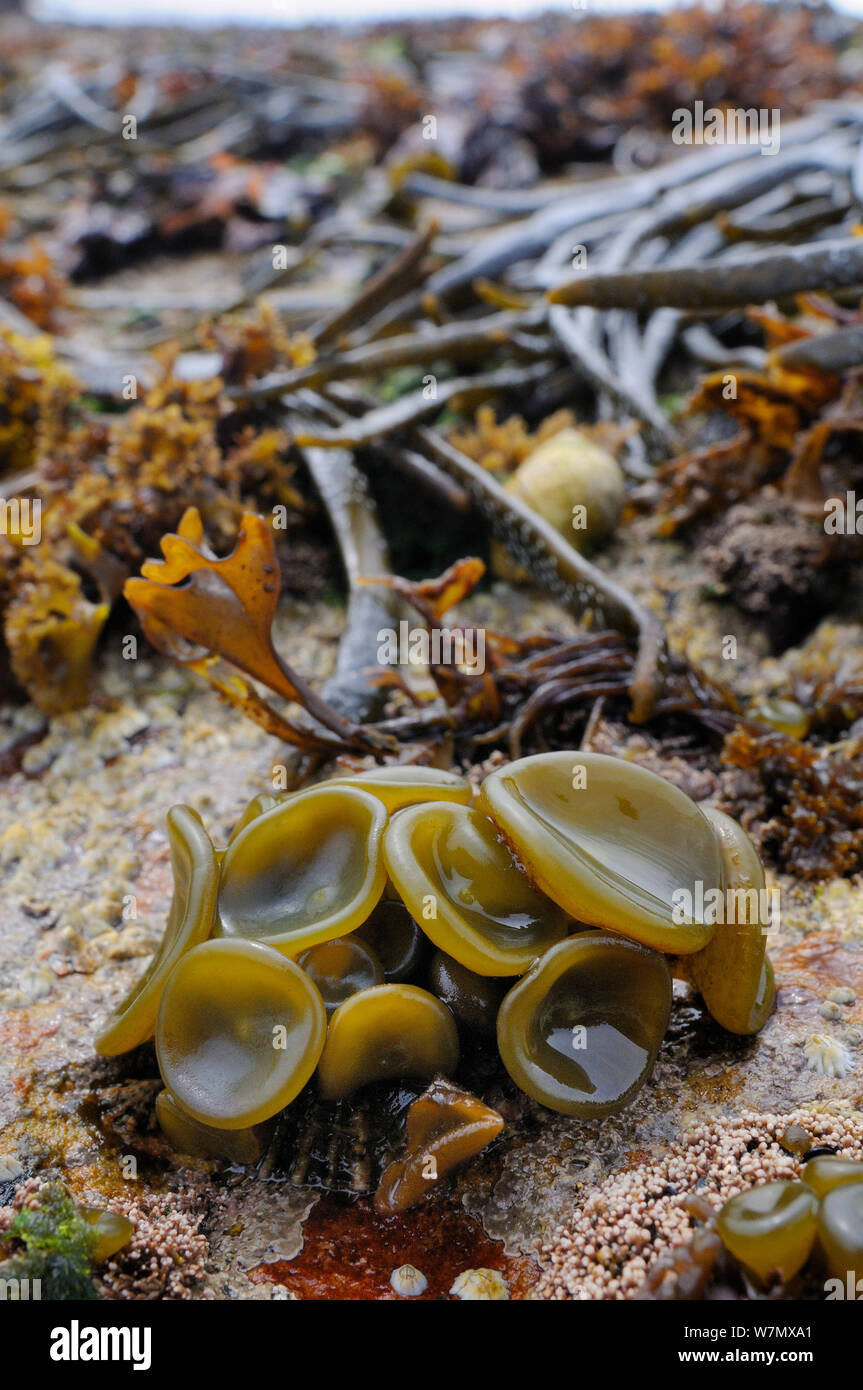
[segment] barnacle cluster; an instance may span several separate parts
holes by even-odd
[[[331,780],[280,799],[265,795],[251,803],[224,852],[215,850],[197,814],[181,806],[168,816],[175,890],[164,941],[143,978],[112,1015],[96,1040],[100,1053],[116,1056],[153,1037],[165,1090],[156,1112],[169,1139],[186,1152],[252,1159],[260,1154],[267,1122],[291,1104],[314,1075],[322,1101],[346,1101],[374,1081],[419,1078],[432,1082],[407,1115],[407,1154],[385,1172],[378,1196],[380,1210],[401,1210],[424,1194],[429,1154],[436,1178],[489,1142],[502,1127],[502,1118],[454,1082],[466,1040],[472,1050],[493,1032],[505,1070],[526,1094],[557,1112],[582,1117],[607,1115],[627,1105],[650,1074],[670,1018],[671,967],[694,983],[712,1016],[732,1033],[749,1034],[761,1028],[772,1006],[773,986],[760,911],[763,869],[744,831],[724,814],[704,811],[660,776],[617,758],[582,752],[557,752],[520,759],[488,775],[473,805],[473,786],[455,773],[408,765],[388,765]],[[708,906],[724,893],[745,907],[719,924]],[[438,949],[429,969],[426,940]]]

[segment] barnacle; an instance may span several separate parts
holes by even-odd
[[[460,1053],[455,1022],[446,1006],[425,990],[409,984],[383,984],[353,995],[336,1010],[330,1021],[327,1039],[318,1070],[319,1090],[324,1099],[333,1100],[348,1096],[358,1088],[374,1080],[396,1077],[431,1077],[439,1073],[449,1074],[455,1069]]]
[[[407,1210],[423,1198],[434,1184],[489,1144],[503,1130],[503,1117],[471,1094],[439,1077],[409,1108],[406,1125],[406,1154],[385,1169],[375,1195],[375,1208],[386,1215]]]
[[[828,1077],[843,1078],[854,1068],[849,1051],[840,1040],[828,1034],[814,1034],[805,1040],[803,1047],[806,1064],[809,1070]]]
[[[522,974],[536,957],[566,934],[565,914],[530,885],[507,848],[498,840],[493,823],[479,812],[449,802],[406,809],[392,818],[384,834],[383,851],[388,874],[411,912],[434,943],[472,971],[486,975]]]
[[[504,833],[535,884],[577,920],[632,936],[655,949],[689,955],[706,945],[716,928],[693,913],[690,922],[675,923],[675,894],[687,892],[695,909],[697,882],[707,891],[720,887],[721,859],[717,838],[702,811],[681,791],[639,766],[598,754],[561,752],[535,755],[492,773],[482,785],[479,804]]]
[[[212,843],[197,813],[187,806],[176,806],[169,811],[167,818],[174,891],[165,931],[158,950],[145,973],[128,994],[117,1006],[96,1038],[96,1050],[107,1057],[131,1050],[153,1035],[161,993],[174,966],[184,953],[208,938],[214,924],[218,883],[218,867]]]
[[[217,935],[264,941],[291,956],[322,941],[346,935],[366,919],[382,894],[385,876],[379,845],[387,814],[379,799],[354,787],[324,785],[296,795],[252,820],[230,845],[223,860]]]
[[[451,1295],[463,1301],[507,1301],[509,1297],[508,1287],[500,1271],[486,1268],[464,1270],[454,1281],[449,1291]]]
[[[269,947],[254,941],[217,940],[193,947],[175,966],[165,986],[160,1003],[156,1031],[157,1056],[163,1080],[180,1107],[200,1123],[229,1130],[246,1129],[270,1118],[294,1099],[314,1071],[323,1049],[326,1032],[325,1007],[313,983],[297,965]]]
[[[740,1193],[725,1203],[717,1218],[717,1230],[726,1248],[744,1265],[764,1281],[777,1272],[786,1283],[803,1267],[810,1255],[815,1238],[818,1213],[818,1200],[810,1188],[799,1182],[770,1182]]]
[[[672,990],[670,973],[663,956],[638,943],[601,932],[584,931],[550,949],[507,994],[498,1013],[498,1046],[506,1070],[521,1089],[553,1110],[585,1118],[615,1113],[629,1102],[650,1074],[669,1021]]]

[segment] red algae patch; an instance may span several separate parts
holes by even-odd
[[[260,1264],[248,1274],[252,1282],[280,1283],[301,1300],[395,1300],[398,1296],[389,1283],[393,1269],[412,1263],[429,1281],[420,1298],[426,1300],[446,1298],[457,1276],[470,1268],[496,1269],[507,1283],[511,1299],[527,1298],[540,1272],[531,1259],[506,1257],[502,1244],[489,1240],[476,1220],[444,1201],[430,1201],[405,1213],[384,1220],[375,1213],[370,1199],[341,1199],[327,1195],[318,1202],[304,1225],[304,1247],[294,1260]]]

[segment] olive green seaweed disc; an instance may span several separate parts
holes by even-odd
[[[657,775],[623,759],[592,753],[578,751],[541,754],[519,760],[492,773],[482,784],[478,805],[498,825],[534,883],[576,920],[627,935],[659,951],[682,955],[703,949],[715,929],[698,910],[704,895],[722,885],[722,869],[718,839],[702,811],[688,796]],[[690,895],[692,921],[676,921],[681,894]]]
[[[552,947],[505,996],[497,1017],[498,1050],[507,1072],[520,1089],[552,1110],[584,1118],[603,1117],[627,1106],[651,1072],[669,1022],[672,995],[671,976],[664,956],[629,939],[588,929]]]
[[[466,779],[455,773],[435,768],[410,765],[379,766],[353,775],[341,775],[329,780],[325,786],[353,786],[376,796],[382,801],[391,814],[407,806],[419,803],[450,801],[466,804],[472,799],[473,789]]]
[[[763,1282],[776,1273],[786,1282],[800,1270],[809,1258],[815,1238],[818,1213],[818,1201],[813,1191],[802,1183],[793,1181],[777,1181],[754,1187],[739,1194],[725,1203],[717,1218],[717,1232],[728,1250]]]
[[[176,1152],[208,1159],[219,1159],[242,1165],[255,1164],[262,1156],[271,1137],[276,1121],[272,1120],[249,1128],[233,1130],[220,1129],[202,1123],[183,1111],[169,1091],[163,1090],[156,1098],[155,1113],[161,1130]]]
[[[554,902],[534,888],[518,866],[493,823],[484,814],[461,805],[443,802],[404,809],[392,818],[383,837],[383,854],[390,878],[411,913],[434,944],[470,970],[487,977],[522,974],[538,956],[566,935],[567,917]]]
[[[863,1185],[855,1182],[837,1187],[827,1193],[821,1203],[818,1218],[818,1242],[831,1276],[845,1281],[849,1272],[856,1283],[863,1278]]]
[[[260,793],[250,800],[233,829],[228,842],[230,845],[251,822],[263,814],[279,805],[279,798],[271,793]]]
[[[222,868],[216,936],[262,941],[293,958],[315,944],[348,934],[367,919],[381,895],[386,878],[379,846],[388,813],[379,798],[349,785],[324,785],[296,795],[253,819],[228,847]]]
[[[308,1081],[318,1063],[326,1036],[326,1015],[320,994],[306,974],[293,962],[268,946],[252,941],[214,940],[192,949],[174,967],[163,992],[156,1029],[157,1056],[163,1081],[184,1112],[202,1124],[229,1130],[246,1129],[264,1121],[288,1105]]]
[[[346,999],[356,993],[384,982],[384,970],[371,948],[355,934],[323,943],[310,948],[300,956],[298,963],[320,991],[328,1016]]]
[[[129,1051],[153,1036],[161,993],[169,973],[183,953],[207,939],[214,926],[219,877],[218,861],[212,843],[197,813],[187,806],[179,805],[168,810],[167,821],[174,889],[172,901],[162,941],[147,970],[113,1012],[96,1039],[95,1048],[102,1056],[113,1056]]]
[[[724,901],[731,910],[723,912],[724,917],[733,919],[718,922],[713,937],[701,951],[686,957],[683,968],[693,986],[699,991],[711,1016],[727,1031],[741,1036],[758,1033],[772,1010],[775,992],[772,968],[766,953],[765,931],[770,923],[760,921],[761,894],[765,884],[764,871],[751,840],[739,824],[722,812],[708,808],[703,812],[717,834],[724,870]]]
[[[801,1176],[803,1182],[812,1189],[820,1199],[838,1187],[863,1182],[863,1162],[845,1158],[840,1155],[818,1155],[805,1163]]]
[[[344,1099],[362,1086],[376,1080],[404,1077],[432,1078],[438,1074],[451,1075],[459,1061],[459,1043],[455,1020],[446,1005],[425,990],[413,985],[396,983],[379,985],[355,994],[342,1003],[330,1019],[327,1041],[318,1070],[318,1082],[322,1098],[326,1100]]]

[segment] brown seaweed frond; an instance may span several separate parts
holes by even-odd
[[[160,543],[164,559],[145,562],[140,577],[128,580],[123,591],[154,647],[210,679],[221,694],[264,723],[263,703],[245,687],[217,681],[207,658],[216,655],[287,700],[296,702],[337,738],[327,740],[315,735],[305,739],[305,731],[267,709],[272,731],[313,752],[323,745],[332,751],[379,748],[381,742],[343,718],[277,654],[270,636],[281,584],[272,533],[265,519],[255,514],[245,513],[233,552],[218,559],[206,544],[200,513],[192,507],[183,516],[177,534],[166,535]]]
[[[857,872],[863,867],[863,739],[855,738],[821,749],[769,729],[758,730],[750,724],[738,726],[727,736],[721,758],[725,764],[754,772],[764,800],[761,833],[762,844],[779,864],[801,877],[816,880]]]

